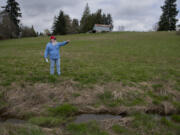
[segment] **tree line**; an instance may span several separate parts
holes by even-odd
[[[56,17],[55,15],[54,20],[54,21],[52,29],[52,33],[55,35],[62,35],[69,34],[80,33],[84,33],[88,32],[92,30],[95,24],[99,24],[110,25],[112,30],[113,26],[113,20],[111,14],[106,14],[101,12],[103,11],[100,9],[99,9],[94,13],[92,13],[91,14],[89,5],[87,4],[84,11],[80,21],[77,19],[72,19],[71,21],[71,18],[61,10],[58,16]]]
[[[47,35],[52,35],[50,34],[59,35],[71,34],[80,33],[84,33],[92,31],[93,28],[95,24],[101,24],[110,25],[112,30],[113,28],[113,20],[111,14],[107,14],[103,13],[101,9],[98,9],[95,13],[91,13],[89,5],[87,4],[83,12],[83,14],[80,20],[76,19],[77,18],[71,19],[70,16],[66,14],[61,10],[58,16],[56,16],[55,15],[51,33],[49,30],[46,30]],[[0,12],[0,39],[3,38],[8,38],[27,37],[31,37],[39,35],[42,35],[42,33],[39,34],[35,31],[33,26],[31,27],[25,26],[20,24],[20,19],[22,16],[21,10],[19,4],[16,0],[7,0],[7,4],[1,8],[4,10]],[[176,18],[178,14],[177,5],[177,0],[165,0],[165,1],[164,5],[160,8],[162,8],[162,14],[160,17],[159,21],[156,26],[156,30],[159,31],[171,31],[176,30],[176,25],[178,20]]]

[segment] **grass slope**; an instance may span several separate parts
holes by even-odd
[[[49,64],[45,63],[43,56],[46,44],[49,40],[49,37],[26,38],[0,41],[0,112],[5,110],[7,106],[16,115],[22,114],[29,123],[44,127],[55,127],[65,125],[64,131],[68,134],[82,134],[93,135],[100,134],[104,135],[109,134],[145,134],[150,133],[158,135],[162,133],[169,135],[172,134],[179,134],[179,114],[174,114],[171,120],[164,118],[157,120],[152,115],[142,114],[131,115],[135,119],[126,126],[120,125],[116,122],[108,131],[103,131],[102,127],[96,122],[81,124],[70,124],[74,116],[83,105],[94,107],[98,110],[98,107],[102,105],[113,110],[114,107],[126,107],[130,110],[142,111],[144,107],[152,107],[152,111],[159,113],[164,112],[180,112],[180,50],[180,37],[173,32],[125,32],[121,33],[114,33],[82,34],[62,36],[57,36],[58,41],[71,40],[70,44],[61,48],[61,64],[62,76],[49,76]],[[14,126],[10,127],[6,124],[0,127],[2,133],[9,135]],[[37,135],[45,134],[38,129],[30,129],[29,134]],[[20,129],[12,134],[28,134],[19,127]],[[30,111],[23,114],[23,110]],[[38,108],[40,113],[36,115]],[[75,106],[69,105],[74,103]],[[30,112],[34,109],[34,112]]]

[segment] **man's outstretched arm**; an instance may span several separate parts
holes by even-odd
[[[60,46],[64,46],[70,42],[70,40],[66,40],[68,41],[60,42],[57,44]]]

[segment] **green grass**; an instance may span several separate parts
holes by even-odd
[[[123,126],[118,125],[114,125],[113,124],[112,129],[116,134],[121,135],[121,134],[125,135],[128,134],[126,135],[131,134],[133,133],[130,131],[130,130]]]
[[[68,104],[64,104],[53,108],[49,108],[48,110],[50,115],[52,116],[59,117],[69,117],[75,115],[78,111],[78,110],[75,106]]]
[[[122,89],[112,85],[112,89],[109,88],[102,93],[97,95],[94,105],[98,106],[102,104],[112,107],[121,106],[126,106],[130,107],[135,106],[146,106],[146,96],[150,97],[154,105],[159,105],[164,101],[171,102],[180,113],[180,104],[177,95],[179,95],[180,89],[180,62],[179,64],[180,56],[180,39],[175,32],[113,32],[115,33],[83,34],[61,36],[57,36],[58,41],[71,40],[70,44],[61,48],[61,68],[62,74],[60,77],[56,75],[54,76],[49,75],[49,64],[46,63],[43,57],[46,44],[49,40],[49,37],[26,38],[0,41],[0,89],[12,89],[11,85],[19,87],[26,90],[26,85],[32,85],[40,83],[53,84],[54,87],[61,85],[65,81],[76,81],[72,87],[76,90],[93,90],[93,86],[99,85],[106,88],[106,84],[113,83],[122,84],[123,94],[121,98],[115,98],[112,92],[115,90],[119,91]],[[134,115],[135,120],[130,125],[130,131],[139,134],[152,134],[159,135],[162,133],[165,135],[175,134],[175,135],[179,133],[177,129],[179,122],[179,118],[173,115],[172,120],[161,119],[163,120],[156,120],[153,116],[144,114],[140,115],[136,115]],[[39,117],[32,115],[26,116],[30,122],[42,126],[57,126],[63,122],[67,123],[67,120],[75,115],[78,111],[77,107],[67,104],[63,104],[53,108],[49,108],[47,114]],[[100,130],[101,129],[95,124],[85,124],[79,125],[73,124],[68,126],[68,130],[71,134],[84,135],[101,135],[108,134]],[[121,126],[116,126],[112,129],[115,133],[120,132],[129,133]],[[0,109],[5,106],[4,95],[0,94]],[[69,96],[76,97],[80,96],[79,91],[75,92]],[[146,86],[139,86],[143,82],[150,84]],[[130,87],[134,89],[129,92],[127,87]],[[174,96],[168,89],[174,90]],[[53,101],[53,94],[49,96]]]
[[[164,86],[161,84],[153,84],[152,86],[154,90],[158,90],[162,88]]]
[[[134,120],[130,123],[128,127],[130,129],[127,131],[130,131],[135,134],[139,135],[140,134],[145,134],[164,135],[178,135],[180,132],[180,125],[176,123],[175,123],[171,120],[166,118],[166,117],[161,116],[147,115],[149,114],[140,113],[136,113],[132,115],[134,118]]]
[[[157,105],[161,104],[162,101],[171,101],[172,99],[172,95],[168,94],[170,95],[161,95],[159,92],[158,94],[152,91],[148,91],[148,95],[152,98],[153,102],[152,100],[153,104]]]
[[[63,119],[62,118],[50,117],[44,117],[40,116],[42,117],[33,117],[29,119],[29,122],[36,125],[40,126],[51,127],[58,126],[59,124],[59,127],[61,123],[62,125]]]
[[[1,125],[0,128],[0,134],[3,135],[46,135],[40,128],[33,126],[28,125],[24,126],[18,125],[20,126],[15,125],[17,126],[10,124],[3,124],[5,125]]]
[[[43,115],[42,113],[42,116],[33,116],[28,118],[28,121],[33,124],[40,126],[47,127],[56,127],[68,122],[73,119],[73,117],[78,111],[78,110],[75,106],[68,104],[63,104],[56,107],[53,107],[52,109],[52,107],[47,109],[47,112]]]
[[[106,132],[101,130],[96,122],[91,122],[87,123],[77,124],[73,124],[73,123],[68,125],[67,128],[67,132],[68,130],[71,135],[110,135]]]
[[[90,34],[85,34],[62,36],[56,36],[59,41],[70,39],[71,43],[66,46],[61,48],[61,54],[62,58],[61,61],[62,73],[61,80],[58,76],[52,77],[49,74],[49,64],[46,64],[43,58],[44,49],[49,37],[28,38],[0,41],[0,61],[1,85],[7,86],[14,82],[25,81],[34,83],[41,82],[50,82],[57,83],[67,79],[72,79],[82,84],[89,84],[104,83],[114,81],[124,81],[135,82],[150,81],[155,79],[164,80],[171,80],[178,81],[179,71],[179,62],[180,53],[179,55],[180,48],[179,44],[180,40],[173,32],[168,33],[166,32],[160,32],[156,33],[152,32],[146,33],[125,32],[123,33]]]
[[[173,115],[172,118],[173,121],[178,122],[180,123],[180,115]]]

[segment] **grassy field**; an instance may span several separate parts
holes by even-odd
[[[117,33],[86,34],[82,34],[63,36],[57,36],[58,41],[71,40],[71,43],[66,46],[61,48],[61,76],[49,76],[49,64],[45,62],[43,57],[46,44],[49,40],[49,37],[26,38],[0,41],[0,110],[6,111],[1,114],[5,113],[22,119],[26,119],[29,122],[39,126],[52,127],[67,125],[63,130],[69,134],[86,135],[90,132],[94,135],[105,135],[112,134],[112,135],[137,133],[138,134],[146,134],[149,132],[152,134],[160,135],[160,131],[167,135],[179,134],[180,94],[180,37],[173,32],[129,32]],[[103,129],[98,123],[87,123],[83,125],[69,124],[75,115],[79,113],[85,113],[89,112],[94,113],[107,113],[118,114],[125,113],[135,118],[126,127],[116,123],[108,130]],[[148,114],[135,115],[141,112],[168,115],[172,115],[172,120],[164,118],[157,120]],[[3,127],[5,135],[9,135],[5,128],[10,126],[4,125]],[[52,113],[48,110],[62,114],[60,117]],[[37,135],[45,134],[37,128]],[[146,120],[151,120],[150,124],[146,123]],[[136,126],[142,126],[142,128],[136,128]],[[58,108],[53,111],[54,107]]]

